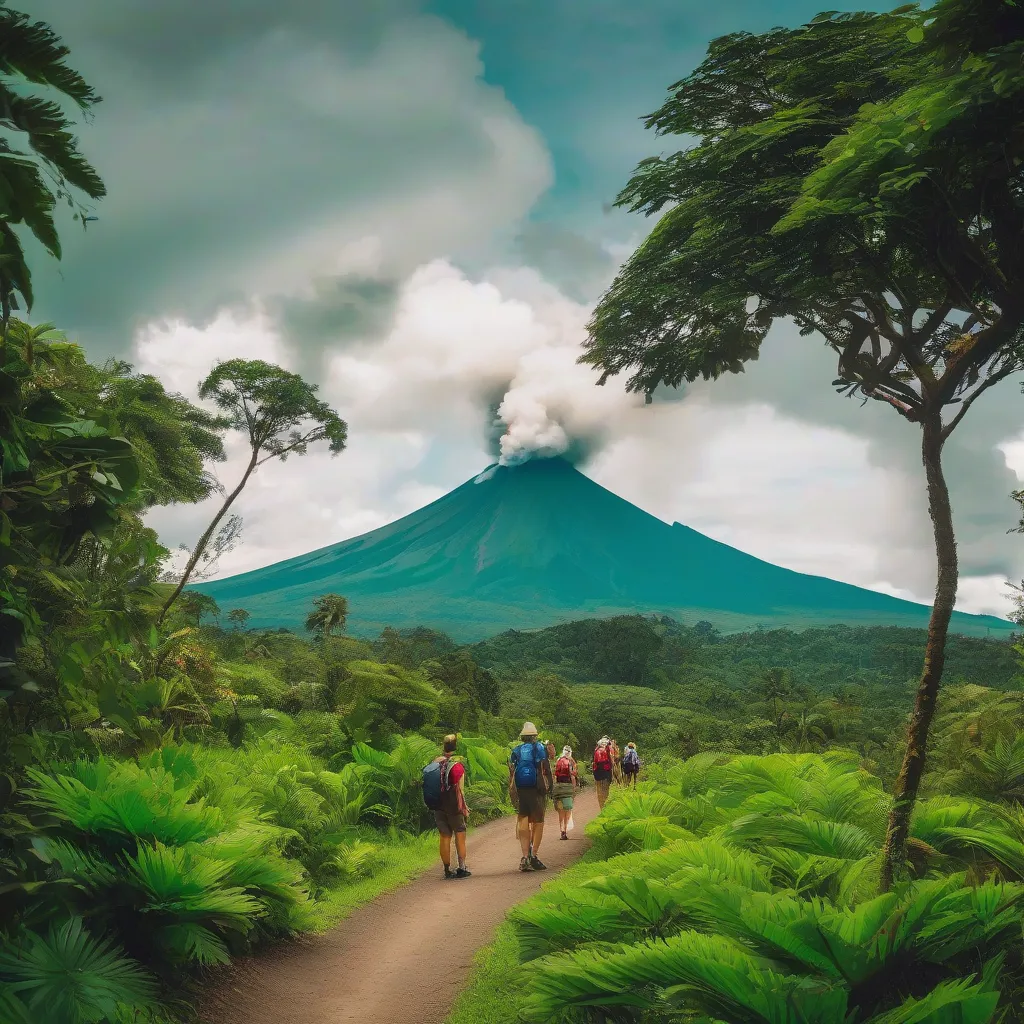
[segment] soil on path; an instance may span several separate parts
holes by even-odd
[[[511,818],[492,821],[470,832],[468,853],[469,879],[443,881],[439,863],[411,882],[359,908],[335,928],[321,936],[276,945],[260,955],[238,961],[208,995],[199,1013],[205,1024],[340,1024],[351,1021],[361,1024],[442,1024],[470,971],[476,950],[488,943],[508,910],[531,894],[584,851],[583,826],[598,812],[596,796],[592,788],[578,795],[574,815],[576,826],[568,841],[560,841],[556,814],[549,809],[540,855],[549,870],[523,873],[517,869],[520,855]]]

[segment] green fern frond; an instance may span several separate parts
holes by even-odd
[[[922,999],[909,998],[900,1006],[878,1016],[873,1016],[864,1024],[948,1024],[988,1024],[994,1020],[1000,997],[999,992],[992,990],[981,983],[974,983],[972,978],[942,981]]]
[[[162,926],[157,933],[157,942],[166,957],[173,963],[194,963],[204,966],[230,964],[231,957],[223,940],[207,928],[193,922],[181,921]]]
[[[45,938],[30,932],[23,933],[15,944],[0,951],[0,980],[6,984],[8,993],[23,998],[34,1024],[84,1024],[112,1017],[120,1004],[129,1003],[143,1008],[154,1004],[157,989],[150,976],[125,956],[108,940],[97,940],[86,932],[80,919],[73,918],[60,925],[52,927]]]

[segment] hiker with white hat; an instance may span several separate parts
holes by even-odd
[[[520,742],[511,751],[509,792],[514,804],[518,807],[517,831],[522,854],[520,871],[541,870],[547,868],[537,857],[543,833],[547,794],[552,788],[551,770],[546,746],[538,741],[538,730],[532,722],[525,722],[520,734]]]

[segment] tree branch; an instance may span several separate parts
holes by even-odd
[[[1002,310],[999,320],[974,335],[976,340],[970,350],[962,355],[960,359],[951,361],[938,383],[937,400],[943,405],[949,402],[972,367],[980,368],[993,358],[1003,345],[1007,345],[1020,330],[1024,319],[1024,302],[1019,301],[1016,308]]]
[[[928,340],[934,333],[946,320],[954,305],[947,290],[945,298],[928,316],[920,327],[913,332],[918,336]]]
[[[995,384],[1022,368],[1016,361],[1012,361],[1003,368],[990,376],[967,398],[961,402],[960,408],[952,420],[942,429],[941,438],[943,443],[955,429],[979,395]]]
[[[318,439],[314,437],[318,428],[315,428],[305,435],[297,439],[291,444],[280,450],[269,454],[256,462],[257,467],[270,460],[281,457],[303,445]]]

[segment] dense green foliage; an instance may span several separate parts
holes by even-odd
[[[838,627],[800,632],[768,630],[722,636],[706,622],[688,627],[667,619],[636,617],[626,619],[584,620],[530,633],[511,631],[471,647],[472,657],[504,683],[507,706],[534,711],[540,724],[553,724],[588,746],[602,734],[639,741],[648,753],[686,756],[706,749],[758,753],[779,750],[818,750],[839,746],[857,751],[888,784],[895,773],[916,671],[926,642],[924,630]],[[980,685],[986,692],[1017,691],[1020,681],[1020,651],[1014,644],[955,636],[950,639],[948,665],[951,699]],[[624,685],[624,680],[640,677],[646,685]]]
[[[497,710],[494,680],[448,640],[429,648],[434,660],[380,661],[373,645],[344,638],[345,598],[330,594],[308,610],[315,638],[247,631],[245,609],[231,609],[226,628],[200,624],[220,614],[212,600],[189,592],[161,624],[168,589],[159,579],[168,553],[141,518],[153,504],[201,500],[212,488],[204,463],[222,456],[222,422],[122,363],[93,366],[55,331],[12,322],[4,352],[0,497],[4,643],[0,695],[0,1014],[0,1021],[50,1023],[157,1020],[201,969],[220,964],[264,938],[319,926],[373,875],[396,881],[423,861],[417,834],[433,823],[419,796],[420,768],[435,755],[441,734],[476,721],[477,707]],[[467,799],[478,821],[506,806],[504,743],[462,735],[458,752],[467,765]]]
[[[876,895],[889,799],[879,781],[842,753],[728,757],[711,753],[659,767],[656,780],[614,795],[602,815],[587,828],[595,846],[592,861],[565,881],[557,880],[511,914],[525,968],[517,983],[518,1011],[526,1020],[581,1022],[761,1021],[848,1022],[984,1022],[1020,1014],[1024,988],[1018,937],[1024,915],[1024,826],[1017,805],[958,795],[926,797],[916,808],[911,831],[912,877],[888,894]]]

